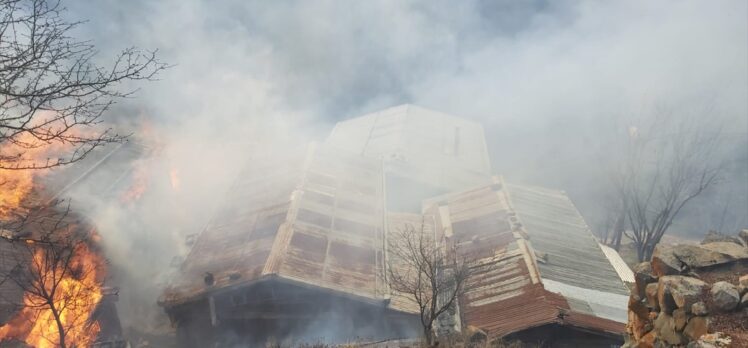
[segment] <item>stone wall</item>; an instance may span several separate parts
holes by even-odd
[[[710,233],[701,245],[685,245],[657,246],[651,262],[643,262],[635,267],[636,282],[629,301],[626,347],[666,347],[671,346],[694,347],[748,347],[748,263],[748,230],[743,230],[737,238]]]

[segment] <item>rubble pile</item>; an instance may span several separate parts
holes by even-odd
[[[700,245],[674,245],[657,247],[650,262],[641,263],[634,268],[636,282],[629,301],[626,347],[665,347],[670,346],[693,347],[748,347],[748,301],[748,230],[742,230],[736,238],[711,232]]]

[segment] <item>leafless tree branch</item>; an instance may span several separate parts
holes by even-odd
[[[458,253],[442,241],[435,240],[433,235],[426,231],[422,223],[419,229],[410,224],[406,224],[404,228],[390,232],[388,251],[390,257],[388,261],[388,275],[387,280],[392,290],[404,294],[417,305],[424,336],[428,345],[433,343],[433,329],[434,321],[445,312],[454,308],[455,302],[466,292],[469,277],[473,272],[469,260],[460,257]]]
[[[76,222],[71,220],[69,206],[63,210],[57,210],[57,214],[47,214],[27,221],[25,226],[35,229],[32,234],[23,237],[11,236],[3,236],[5,243],[11,243],[15,265],[7,274],[0,274],[0,282],[11,282],[24,292],[23,301],[16,306],[22,309],[23,314],[18,316],[32,324],[39,320],[43,312],[50,313],[54,324],[55,330],[39,332],[43,339],[58,347],[68,347],[76,344],[75,337],[69,337],[70,332],[84,332],[92,327],[88,317],[90,311],[80,310],[83,306],[95,306],[97,299],[96,294],[102,286],[100,279],[96,279],[96,275],[101,273],[102,265],[94,262],[80,262],[81,253],[88,250],[87,236],[81,232]],[[88,281],[77,281],[71,285],[71,279]]]
[[[99,129],[102,115],[119,99],[131,96],[136,90],[122,90],[123,84],[129,81],[153,80],[167,65],[158,60],[156,51],[142,51],[135,48],[127,48],[117,55],[112,65],[106,68],[96,64],[98,50],[89,42],[75,39],[69,35],[81,22],[68,22],[61,17],[65,9],[56,0],[0,0],[0,169],[11,170],[50,168],[75,162],[83,158],[94,149],[105,144],[124,140],[128,136],[114,133],[112,129]],[[59,149],[53,158],[37,158],[29,154],[40,148]]]
[[[619,233],[632,240],[636,248],[639,261],[649,260],[655,248],[681,211],[688,203],[715,184],[718,180],[723,166],[712,158],[719,147],[721,130],[707,129],[701,120],[676,119],[671,112],[659,112],[646,129],[632,128],[625,151],[625,155],[620,165],[612,176],[614,185],[620,202],[620,212],[629,228],[618,228]]]

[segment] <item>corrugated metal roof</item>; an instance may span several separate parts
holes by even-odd
[[[476,272],[468,285],[468,289],[460,301],[460,308],[464,323],[482,328],[492,335],[501,336],[520,330],[554,322],[558,314],[558,307],[569,308],[563,299],[544,290],[540,280],[538,269],[532,251],[519,222],[511,208],[501,182],[491,185],[444,197],[434,204],[439,208],[431,208],[440,212],[440,220],[446,233],[458,246],[458,252],[472,259],[478,257],[475,261]]]
[[[380,283],[383,270],[383,230],[384,218],[381,161],[348,155],[322,147],[315,151],[314,156],[308,163],[303,181],[288,218],[289,225],[281,228],[265,273],[276,273],[283,277],[327,288],[345,291],[356,295],[380,299],[384,297],[384,286]]]
[[[513,206],[528,232],[536,250],[548,256],[539,266],[542,277],[577,287],[624,295],[629,295],[628,290],[620,280],[615,270],[599,246],[585,222],[569,198],[563,192],[536,187],[507,185]]]
[[[628,290],[620,280],[615,269],[602,250],[576,208],[564,192],[542,188],[514,185],[507,185],[512,204],[529,235],[535,249],[544,256],[539,268],[546,290],[560,294],[569,300],[572,308],[577,312],[622,323],[627,322]]]
[[[625,295],[616,294],[574,286],[543,278],[543,284],[546,290],[563,295],[570,303],[577,303],[578,307],[571,305],[572,309],[577,309],[577,312],[588,314],[607,319],[623,323],[627,321],[627,306],[629,297]]]
[[[574,312],[570,312],[568,316],[564,316],[562,323],[566,325],[604,332],[611,334],[618,335],[625,331],[625,324],[620,322],[581,313]]]
[[[431,129],[440,118],[418,108],[404,106],[339,124],[327,144],[294,161],[282,161],[286,167],[265,167],[241,180],[232,194],[239,198],[227,200],[227,207],[199,237],[183,269],[195,279],[197,292],[177,292],[183,299],[212,290],[200,281],[205,271],[216,275],[213,288],[220,288],[270,275],[376,301],[390,299],[390,308],[413,313],[413,304],[397,294],[391,294],[382,277],[387,256],[383,172],[388,171],[412,176],[420,182],[450,182],[456,185],[480,185],[485,171],[482,152],[474,156],[460,152],[460,146],[475,147],[477,143],[458,144],[458,136],[453,127]],[[628,293],[579,213],[565,194],[559,191],[506,184],[496,177],[493,183],[424,201],[425,215],[434,216],[436,240],[446,237],[449,243],[457,243],[461,252],[475,259],[476,274],[470,281],[469,289],[460,300],[460,312],[464,323],[484,328],[494,337],[548,324],[571,325],[607,332],[622,332],[619,303]],[[422,215],[391,214],[389,224],[422,218]],[[377,140],[405,134],[414,136],[397,140],[404,149],[387,149],[391,141]],[[459,170],[448,173],[447,167],[466,167],[476,175],[461,175]],[[344,153],[339,150],[341,140],[358,142]],[[407,157],[427,150],[428,154],[411,161]],[[461,129],[462,124],[447,117],[444,121]],[[460,158],[441,161],[444,154]],[[397,158],[380,158],[389,153]],[[536,259],[536,253],[542,256],[542,263]]]
[[[568,238],[574,240],[588,238],[594,242],[584,222],[570,203],[558,204],[565,196],[536,201],[525,199],[518,210],[513,189],[497,178],[495,184],[445,196],[429,201],[437,207],[426,208],[438,212],[446,235],[459,242],[461,252],[478,258],[477,263],[483,265],[473,279],[468,290],[459,303],[464,323],[482,328],[493,336],[502,336],[535,327],[551,324],[576,326],[613,333],[624,332],[617,303],[628,297],[621,294],[566,284],[546,277],[547,273],[559,278],[581,271],[583,275],[603,284],[602,289],[615,288],[606,277],[605,271],[601,272],[594,267],[610,268],[612,281],[616,283],[617,277],[598,248],[600,258],[583,267],[576,263],[562,263],[568,256],[565,244],[556,249],[546,248],[543,252],[550,252],[549,259],[555,261],[550,266],[535,259],[537,244],[547,245],[549,241],[541,241],[545,232],[552,241],[561,238],[558,234],[572,234]],[[589,245],[582,242],[582,250],[589,251]],[[544,230],[537,234],[539,227]]]
[[[512,333],[531,328],[557,322],[559,314],[559,308],[549,304],[550,300],[547,293],[540,284],[523,288],[522,294],[487,305],[471,307],[463,312],[465,323],[479,327],[492,336],[499,337]]]
[[[386,295],[381,278],[383,267],[383,228],[384,218],[381,162],[320,147],[312,146],[307,156],[294,156],[280,160],[255,163],[241,175],[229,194],[224,208],[198,237],[183,265],[179,277],[165,293],[161,301],[167,306],[175,305],[218,289],[254,281],[264,276],[275,275],[291,280],[382,301]],[[210,285],[204,283],[206,273],[212,274],[214,284]]]
[[[256,161],[239,175],[237,180],[229,191],[222,207],[205,228],[196,238],[192,247],[171,285],[164,293],[162,300],[167,306],[184,302],[214,290],[257,280],[262,276],[280,227],[287,223],[287,216],[291,207],[292,195],[296,187],[300,184],[304,161],[304,152],[279,159]],[[216,283],[207,286],[204,279],[209,272]]]
[[[612,265],[622,281],[629,283],[635,283],[635,277],[633,272],[626,262],[622,258],[618,252],[614,249],[603,244],[599,244],[601,249]]]

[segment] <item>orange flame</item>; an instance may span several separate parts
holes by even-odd
[[[90,321],[90,317],[103,296],[100,281],[104,271],[104,263],[100,256],[93,252],[83,243],[74,249],[72,259],[68,265],[50,265],[45,259],[47,250],[40,248],[35,251],[32,265],[34,274],[40,274],[33,287],[44,288],[49,294],[56,284],[52,306],[44,298],[28,292],[24,294],[24,307],[20,313],[5,326],[0,328],[0,340],[11,338],[22,340],[27,344],[37,348],[56,348],[60,339],[60,325],[63,329],[66,345],[70,347],[89,347],[95,340],[99,331],[98,323]],[[46,265],[51,268],[46,270]]]
[[[24,198],[30,193],[33,187],[35,177],[44,175],[49,171],[45,169],[31,170],[22,170],[0,169],[0,220],[9,218],[15,213],[24,213],[18,211]],[[34,139],[31,135],[24,133],[18,137],[17,143],[28,144],[25,146],[14,144],[4,144],[0,149],[0,156],[5,158],[12,157],[17,157],[23,154],[24,159],[29,159],[29,162],[34,162],[45,158],[53,149],[47,146],[38,146]]]
[[[123,192],[120,196],[120,203],[132,203],[139,200],[141,196],[145,193],[149,185],[148,169],[145,162],[141,160],[136,163],[133,172],[131,180],[131,184],[127,191]]]
[[[29,241],[28,250],[33,251],[28,266],[31,274],[35,274],[33,288],[46,290],[51,295],[51,303],[31,292],[23,293],[23,307],[10,321],[0,328],[0,342],[9,339],[24,341],[29,345],[37,348],[58,347],[60,338],[61,325],[67,347],[89,347],[97,337],[99,330],[98,324],[89,322],[91,315],[102,298],[102,292],[100,282],[105,272],[103,259],[85,245],[81,244],[73,249],[71,261],[66,265],[51,265],[44,262],[50,252],[45,246]],[[0,169],[0,221],[10,219],[17,215],[22,215],[28,212],[23,206],[24,201],[34,190],[36,179],[49,173],[49,169]],[[0,159],[6,159],[5,165],[17,163],[20,167],[32,166],[36,163],[44,164],[46,159],[54,158],[55,154],[64,153],[71,145],[67,144],[42,142],[27,133],[22,133],[9,142],[0,143]]]

